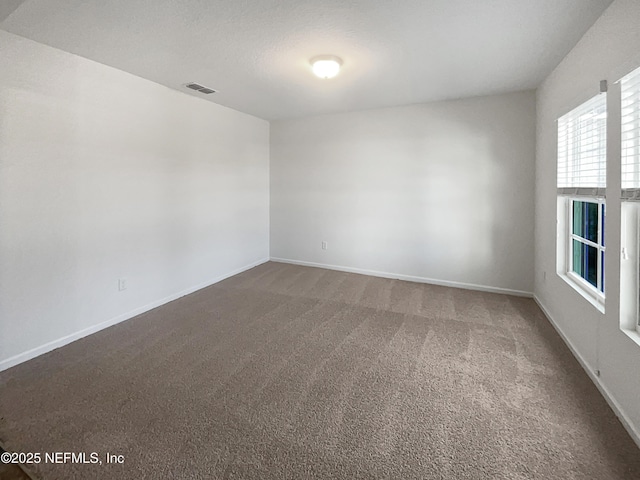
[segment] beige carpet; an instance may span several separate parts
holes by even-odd
[[[31,470],[43,479],[203,479],[207,478],[232,479],[640,479],[640,451],[532,300],[274,263],[266,264],[1,373],[0,378],[0,435],[8,450],[34,452],[64,451],[124,454],[125,465],[35,464]]]

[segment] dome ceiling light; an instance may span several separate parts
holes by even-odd
[[[320,78],[327,79],[335,77],[338,74],[343,61],[339,57],[331,55],[323,55],[315,57],[310,60],[314,74]]]

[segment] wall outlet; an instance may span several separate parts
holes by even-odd
[[[323,250],[327,250],[328,246],[327,242],[326,241],[322,241],[322,248]]]
[[[122,278],[118,279],[118,289],[119,291],[123,291],[127,289],[127,282],[126,278]]]
[[[543,271],[543,281],[546,281],[547,275],[546,271]]]

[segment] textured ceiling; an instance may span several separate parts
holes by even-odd
[[[206,0],[8,0],[0,7],[0,28],[185,92],[265,119],[275,119],[467,97],[535,88],[548,75],[613,0],[600,0]],[[320,54],[338,54],[345,62],[339,76],[328,81],[313,77],[308,59]],[[181,86],[191,80],[220,91],[205,97]]]

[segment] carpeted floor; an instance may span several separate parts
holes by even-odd
[[[5,480],[30,480],[29,476],[24,472],[22,465],[14,463],[9,463],[4,461],[0,461],[0,479]],[[0,455],[6,452],[0,444]]]
[[[97,452],[104,464],[33,464],[30,470],[43,479],[162,479],[362,479],[640,479],[640,452],[581,368],[532,300],[275,263],[268,263],[1,373],[0,378],[0,436],[12,452]],[[105,464],[105,453],[124,455],[124,464]]]

